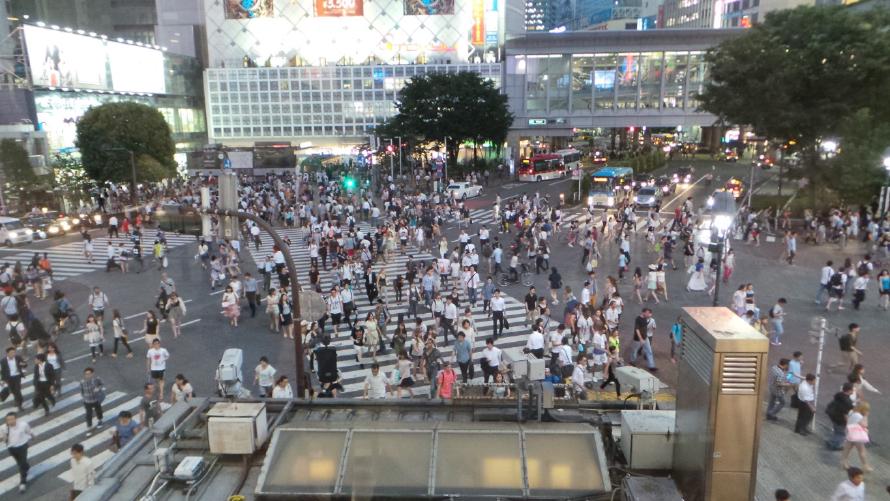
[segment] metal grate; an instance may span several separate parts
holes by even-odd
[[[706,383],[710,384],[713,370],[713,353],[709,346],[691,329],[684,325],[682,337],[682,359],[686,361],[696,374]]]
[[[722,360],[722,364],[720,378],[720,393],[743,394],[754,394],[757,390],[757,386],[759,367],[759,357],[756,355],[725,355]]]

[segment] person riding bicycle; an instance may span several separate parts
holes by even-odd
[[[54,293],[54,304],[50,312],[56,323],[60,327],[64,327],[64,322],[68,317],[71,310],[71,306],[67,299],[62,291],[58,290]]]

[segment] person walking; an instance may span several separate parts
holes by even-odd
[[[48,416],[50,412],[50,407],[56,405],[56,401],[52,390],[55,379],[54,369],[52,365],[47,362],[46,354],[40,353],[36,355],[36,361],[33,374],[34,382],[34,391],[33,404],[35,409],[41,405],[44,409],[44,415]]]
[[[866,472],[870,472],[874,470],[869,464],[865,447],[869,443],[868,418],[870,410],[870,404],[866,402],[858,402],[852,411],[847,415],[846,434],[841,457],[841,466],[845,469],[849,468],[848,460],[850,452],[854,448],[856,449],[860,460],[860,468]]]
[[[652,310],[648,308],[644,308],[639,316],[635,319],[634,326],[634,335],[630,360],[631,364],[635,364],[639,354],[642,350],[647,362],[647,366],[650,371],[657,371],[654,360],[649,334],[649,324],[652,317]]]
[[[835,394],[832,401],[828,405],[825,410],[832,424],[832,431],[825,443],[830,450],[842,451],[842,445],[846,438],[846,432],[847,418],[848,414],[853,408],[852,396],[854,392],[854,387],[852,383],[847,382],[843,384],[841,391]]]
[[[501,295],[500,289],[496,289],[492,298],[490,307],[491,307],[493,330],[493,339],[496,340],[504,331],[504,329],[510,329],[509,325],[505,317],[505,313],[506,303],[504,299]]]
[[[18,489],[22,493],[26,491],[27,487],[28,474],[30,467],[28,460],[28,445],[34,434],[29,425],[25,420],[19,420],[16,413],[10,411],[5,418],[5,422],[0,428],[0,440],[6,443],[8,451],[15,461],[19,472],[20,481]]]
[[[790,361],[786,358],[781,358],[777,364],[771,367],[768,376],[768,385],[770,398],[766,414],[766,419],[772,421],[778,421],[777,415],[785,405],[785,392],[790,385],[786,375]]]
[[[161,343],[159,339],[155,339],[152,343],[152,347],[147,351],[146,358],[146,365],[151,378],[155,381],[158,386],[159,395],[158,400],[163,402],[164,396],[164,384],[166,365],[167,361],[170,357],[169,353],[165,348],[161,347]]]
[[[815,375],[808,373],[803,381],[798,385],[797,394],[798,401],[797,414],[794,431],[799,434],[805,436],[809,435],[809,428],[816,411],[815,402],[815,383],[816,379]]]
[[[238,323],[238,318],[240,315],[239,299],[231,285],[227,285],[221,301],[221,306],[223,309],[223,314],[229,321],[230,326],[237,327]]]
[[[53,393],[57,396],[61,394],[62,371],[65,366],[65,361],[60,351],[55,343],[50,342],[47,346],[46,351],[47,362],[53,366],[53,371],[54,379],[52,385]]]
[[[23,398],[21,390],[21,384],[27,364],[21,356],[17,355],[15,346],[6,348],[6,357],[0,363],[0,377],[14,399],[17,408],[21,411],[23,410]]]
[[[127,358],[133,358],[133,353],[128,341],[128,332],[125,326],[124,321],[118,309],[114,309],[112,313],[112,326],[114,338],[113,352],[111,356],[116,359],[117,355],[118,344],[121,343],[127,351]]]
[[[829,501],[866,501],[865,491],[864,474],[862,469],[854,467],[847,468],[847,479],[838,484]]]
[[[165,310],[168,316],[167,316],[174,338],[178,338],[181,333],[181,326],[183,317],[186,315],[187,310],[185,305],[185,301],[180,298],[177,292],[173,291],[169,296],[165,306]]]
[[[91,356],[91,361],[95,364],[97,356],[104,356],[104,337],[97,323],[94,315],[90,313],[87,317],[84,328],[85,329],[84,340],[88,343]]]
[[[603,372],[606,376],[605,380],[601,383],[599,388],[602,390],[612,381],[615,385],[617,398],[621,398],[620,384],[616,376],[616,370],[620,362],[619,349],[614,345],[610,345],[608,348],[608,355],[606,363],[603,369]]]
[[[271,397],[273,387],[275,382],[276,370],[269,362],[268,358],[266,356],[262,356],[259,360],[259,364],[255,367],[255,383],[259,388],[259,396],[268,398]]]
[[[243,281],[244,292],[251,314],[251,318],[255,318],[256,314],[258,302],[258,284],[256,279],[249,273],[245,273]]]
[[[772,331],[773,329],[773,339],[770,345],[777,346],[782,346],[781,338],[784,333],[784,320],[786,313],[784,308],[787,303],[786,298],[779,298],[774,306],[769,311],[769,315]]]
[[[144,340],[150,349],[154,341],[159,339],[159,322],[154,311],[155,310],[147,310],[144,322],[144,327],[142,331],[144,335]]]
[[[94,412],[97,419],[95,430],[101,427],[103,418],[102,405],[106,395],[106,389],[101,379],[95,375],[93,367],[87,367],[83,373],[83,378],[80,382],[80,389],[82,399],[86,413],[87,432],[87,436],[91,436],[93,429],[93,418]]]
[[[101,333],[104,335],[104,313],[109,303],[107,295],[98,287],[94,287],[92,292],[88,298],[87,303],[90,307],[98,325]]]
[[[71,458],[69,464],[70,465],[69,476],[71,479],[71,488],[69,496],[69,501],[73,501],[84,491],[93,485],[95,481],[95,468],[91,459],[85,456],[84,446],[79,443],[75,443],[70,450]]]

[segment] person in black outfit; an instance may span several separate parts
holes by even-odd
[[[6,357],[0,363],[0,377],[5,384],[12,395],[19,410],[23,410],[23,399],[21,391],[21,384],[25,368],[28,366],[21,356],[16,355],[16,350],[13,346],[6,349]]]
[[[825,411],[832,423],[832,429],[831,433],[826,441],[826,446],[832,450],[841,450],[846,437],[847,414],[854,408],[851,397],[854,391],[853,383],[847,382],[842,385],[842,390],[834,395],[833,399],[827,406]]]
[[[52,391],[55,375],[54,367],[47,362],[46,355],[41,353],[36,355],[36,362],[33,375],[34,381],[34,392],[33,403],[35,408],[42,405],[46,416],[50,411],[50,404],[55,407],[56,401]],[[47,400],[49,401],[49,406]]]
[[[315,351],[315,356],[317,367],[317,372],[319,380],[323,385],[326,383],[335,383],[338,379],[337,356],[336,348],[330,346],[330,336],[324,336],[321,342],[322,346]]]

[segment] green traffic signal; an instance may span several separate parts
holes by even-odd
[[[346,177],[344,180],[344,184],[345,188],[350,189],[354,188],[356,184],[354,178],[350,177]]]

